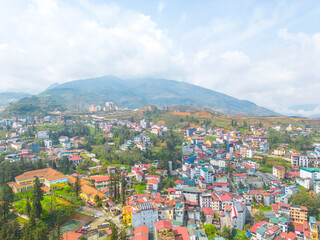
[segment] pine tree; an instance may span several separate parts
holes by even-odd
[[[80,188],[81,188],[79,179],[79,175],[77,173],[76,182],[74,183],[73,190],[76,194],[78,196],[79,196]]]
[[[33,212],[35,216],[35,217],[40,218],[40,216],[42,212],[42,207],[41,202],[43,199],[43,192],[41,188],[41,184],[39,179],[40,178],[36,177],[34,185],[32,200],[33,200]]]
[[[10,186],[9,188],[9,185],[5,184],[1,187],[0,196],[0,212],[3,218],[6,218],[8,214],[11,207],[11,205],[14,199],[14,195],[12,190]]]
[[[110,220],[110,225],[112,233],[111,234],[110,240],[119,240],[119,231],[117,226],[111,221]]]
[[[25,214],[29,216],[30,216],[31,212],[31,207],[29,199],[29,198],[28,196],[26,203],[25,210]]]
[[[125,200],[126,198],[126,193],[125,191],[127,183],[125,179],[126,178],[122,178],[121,185],[121,189],[122,203],[125,207],[126,203]]]

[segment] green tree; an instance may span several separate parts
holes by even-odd
[[[221,236],[224,237],[224,238],[229,240],[234,238],[234,235],[230,228],[231,227],[228,227],[224,226],[221,232]]]
[[[73,187],[73,191],[75,192],[78,197],[79,195],[80,189],[81,187],[79,178],[79,174],[77,174],[76,180]]]
[[[111,221],[110,220],[110,225],[112,233],[111,232],[110,240],[119,240],[119,230],[117,226]]]
[[[256,223],[263,221],[265,218],[265,217],[262,211],[260,211],[254,215],[255,224]]]
[[[9,188],[9,185],[5,184],[1,187],[0,196],[0,212],[3,218],[6,218],[8,214],[11,207],[11,205],[14,199],[14,195],[12,190],[10,186]]]
[[[41,188],[41,184],[39,178],[37,177],[36,176],[33,188],[33,193],[32,197],[33,203],[33,209],[35,216],[35,217],[40,218],[40,216],[42,212],[42,206],[41,202],[43,199],[43,192]]]
[[[126,203],[125,199],[126,201],[126,193],[125,188],[126,190],[127,183],[124,177],[123,177],[121,181],[121,191],[122,203],[125,207]]]
[[[100,199],[99,195],[95,195],[94,202],[95,200],[95,206],[97,207],[101,207],[102,205],[101,199]]]
[[[29,216],[30,216],[31,212],[31,207],[29,199],[29,197],[27,197],[27,199],[25,209],[25,214]]]

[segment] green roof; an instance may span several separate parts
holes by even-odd
[[[279,220],[275,218],[270,218],[270,221],[275,224],[278,224]]]
[[[200,191],[195,187],[187,187],[183,188],[183,191],[186,192],[196,193],[200,193]]]
[[[171,224],[174,226],[181,226],[184,224],[182,222],[173,220],[172,222],[171,220]]]
[[[266,228],[262,227],[260,227],[256,232],[260,234],[261,235],[262,235],[268,230]]]
[[[316,221],[315,217],[311,216],[309,218],[309,222],[312,223],[316,223]]]
[[[284,222],[288,223],[288,219],[284,217],[280,217],[278,220],[280,221],[278,222]]]
[[[303,170],[311,173],[316,172],[320,172],[320,168],[300,168],[300,170]]]

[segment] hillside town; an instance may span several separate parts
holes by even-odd
[[[318,126],[299,122],[268,124],[258,121],[253,124],[248,120],[228,119],[225,126],[212,125],[207,119],[215,118],[208,113],[183,114],[178,112],[165,113],[181,117],[176,124],[165,125],[168,120],[161,120],[153,121],[154,115],[160,115],[147,109],[140,118],[106,119],[90,115],[84,116],[50,116],[1,119],[0,159],[1,197],[1,216],[8,225],[12,218],[26,232],[33,227],[48,239],[74,240],[79,239],[187,240],[224,239],[274,239],[278,240],[319,239],[320,213],[320,138]],[[12,195],[9,200],[3,196]],[[115,107],[110,103],[106,103],[111,108]],[[188,123],[183,127],[177,124]]]

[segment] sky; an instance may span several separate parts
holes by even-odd
[[[60,83],[73,80],[108,75],[112,75],[122,78],[138,78],[143,77],[164,78],[188,82],[233,96],[240,99],[245,99],[283,114],[301,114],[308,116],[320,113],[320,101],[318,96],[320,91],[320,2],[316,0],[287,1],[275,0],[262,1],[244,0],[223,1],[213,0],[190,1],[186,0],[125,0],[110,1],[100,0],[0,0],[0,91],[17,91],[39,93],[55,82]],[[291,107],[297,105],[308,105],[308,111]]]

